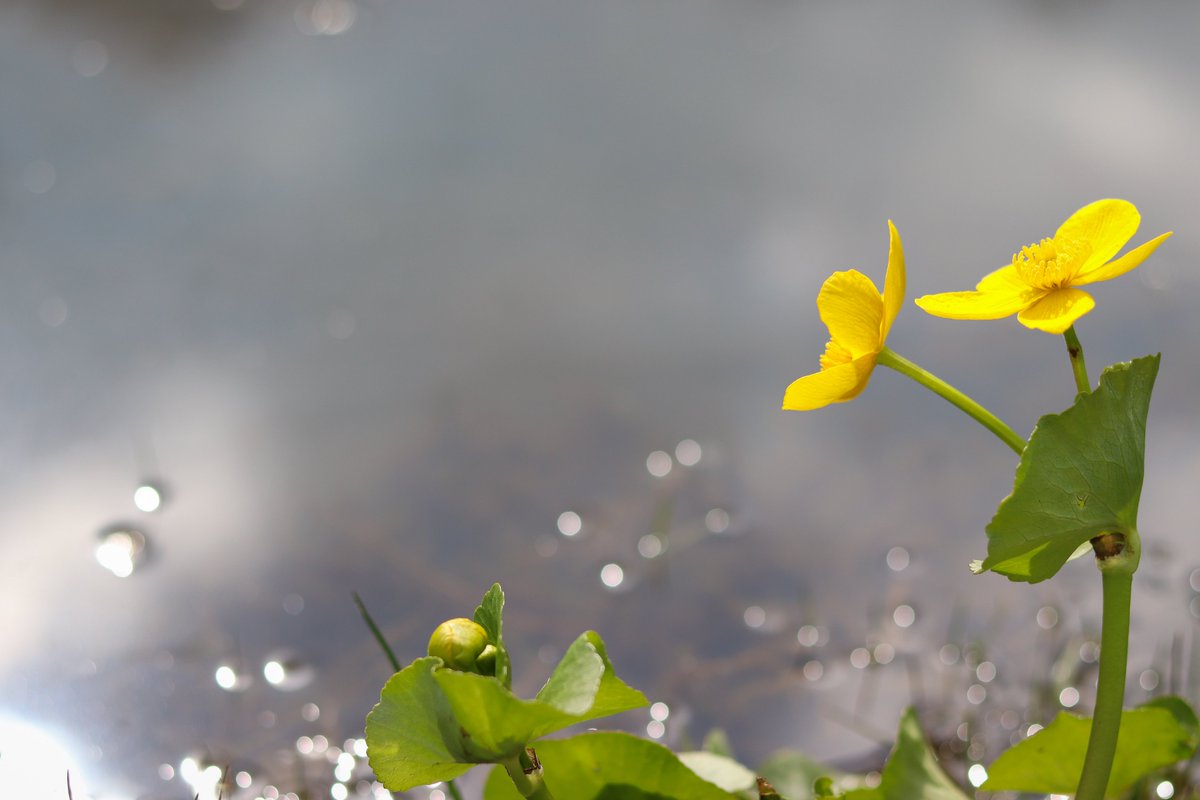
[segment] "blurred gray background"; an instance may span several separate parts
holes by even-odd
[[[1133,245],[1169,229],[1177,234],[1137,272],[1095,288],[1099,307],[1077,325],[1095,380],[1102,365],[1161,350],[1164,356],[1150,422],[1129,702],[1189,684],[1200,450],[1197,247],[1199,7],[1195,3],[806,3],[783,0],[543,3],[382,0],[7,0],[0,8],[0,628],[0,796],[62,799],[69,767],[78,799],[211,798],[214,772],[230,768],[232,797],[381,797],[361,756],[362,721],[390,670],[350,601],[359,592],[404,660],[418,656],[437,621],[469,613],[492,580],[504,583],[519,692],[532,695],[566,645],[584,628],[600,630],[620,673],[664,706],[607,723],[684,747],[721,725],[749,764],[784,746],[832,760],[872,758],[911,701],[966,762],[991,760],[1007,740],[954,738],[964,714],[1013,740],[1055,704],[1030,705],[1030,682],[1077,683],[1087,710],[1088,645],[1098,620],[1099,585],[1085,560],[1033,589],[965,568],[985,551],[984,524],[1012,486],[1012,452],[926,391],[883,369],[856,402],[801,415],[778,410],[787,383],[815,369],[826,337],[813,302],[829,272],[854,266],[882,285],[890,217],[908,252],[909,296],[968,287],[1086,203],[1108,195],[1134,201],[1144,218]],[[978,398],[1023,434],[1074,396],[1062,340],[1005,321],[968,323],[929,318],[907,302],[888,344]],[[134,505],[134,489],[150,483],[162,500],[153,512]],[[121,562],[130,538],[147,543],[138,560]],[[440,800],[438,787],[407,795]]]

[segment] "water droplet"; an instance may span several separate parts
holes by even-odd
[[[354,23],[356,15],[356,7],[352,0],[316,0],[312,2],[306,2],[296,8],[294,19],[298,28],[303,34],[312,36],[325,35],[331,36],[343,34],[351,28]]]
[[[305,704],[301,708],[301,716],[305,721],[312,722],[318,720],[321,712],[319,706],[314,703],[310,702]]]
[[[273,687],[285,691],[294,691],[308,685],[315,676],[315,669],[293,652],[285,650],[281,650],[270,655],[264,662],[262,671],[264,677]]]
[[[1175,791],[1175,785],[1170,781],[1165,780],[1158,783],[1155,788],[1155,795],[1162,800],[1169,800],[1174,797]]]
[[[1193,591],[1200,592],[1200,567],[1192,570],[1189,575],[1188,582],[1190,587]]]
[[[896,573],[902,571],[908,567],[910,563],[910,554],[906,548],[899,546],[895,546],[890,549],[886,556],[887,567]]]
[[[1038,611],[1036,615],[1036,620],[1039,627],[1046,630],[1054,628],[1059,623],[1059,613],[1053,606],[1043,606]]]
[[[675,449],[675,458],[682,466],[689,467],[696,465],[701,460],[702,454],[702,449],[697,441],[690,439],[685,439],[678,443]]]
[[[227,660],[220,663],[214,671],[214,679],[219,687],[229,692],[240,692],[245,690],[253,684],[253,676],[239,660]]]
[[[1073,687],[1066,687],[1059,693],[1059,703],[1065,708],[1072,708],[1079,702],[1080,698],[1078,690]]]
[[[813,659],[805,662],[802,668],[802,673],[806,680],[815,682],[821,679],[824,673],[824,667],[821,661]]]
[[[949,666],[957,663],[961,656],[961,650],[957,645],[948,643],[942,646],[939,651],[939,658],[943,664]]]
[[[235,782],[238,787],[245,789],[250,787],[253,782],[253,777],[249,772],[242,770],[237,773],[235,777]]]
[[[765,623],[767,619],[767,613],[762,607],[755,605],[745,608],[743,615],[743,619],[746,626],[753,629],[761,628]]]
[[[799,628],[797,632],[797,640],[803,647],[811,647],[815,646],[819,643],[821,636],[820,631],[815,625],[804,625]]]
[[[143,532],[135,528],[122,525],[115,525],[102,530],[100,534],[100,541],[95,551],[95,558],[104,567],[117,576],[123,578],[129,577],[146,560],[147,538]]]
[[[725,510],[718,508],[714,508],[707,512],[705,516],[705,525],[708,531],[715,534],[725,533],[729,528],[730,524],[730,515]]]
[[[1020,723],[1020,715],[1014,710],[1009,709],[1002,712],[1000,716],[1000,726],[1006,730],[1015,730]]]
[[[659,478],[664,477],[670,473],[672,468],[672,460],[669,454],[662,450],[658,450],[651,453],[646,460],[646,467],[648,472],[653,476]]]
[[[967,773],[968,780],[973,787],[978,788],[986,782],[988,775],[986,768],[982,764],[976,763],[970,766]]]
[[[600,573],[601,582],[610,589],[614,589],[622,585],[624,581],[624,570],[619,564],[613,563],[608,563],[603,566]]]
[[[282,599],[282,607],[286,614],[295,616],[303,612],[305,605],[305,601],[301,595],[294,593],[289,593]]]
[[[670,711],[669,706],[664,702],[659,701],[651,705],[649,712],[653,720],[664,721],[669,717]]]
[[[909,604],[901,604],[894,609],[893,614],[893,621],[899,628],[909,628],[915,623],[916,617],[915,610]]]
[[[646,727],[647,735],[653,739],[661,739],[665,734],[666,729],[664,722],[657,720],[651,720]]]
[[[151,481],[144,481],[133,491],[133,502],[136,508],[146,513],[152,513],[160,509],[164,501],[164,491],[159,483]]]
[[[561,513],[557,519],[557,526],[560,533],[564,536],[569,537],[573,537],[580,533],[582,529],[582,520],[579,514],[573,511],[568,510]]]
[[[637,546],[639,554],[643,557],[648,559],[652,559],[657,557],[663,553],[665,548],[665,543],[662,537],[654,533],[643,535],[639,540]]]
[[[870,664],[871,658],[871,653],[864,647],[857,647],[850,654],[849,659],[851,666],[857,669],[864,669]]]
[[[1140,673],[1138,681],[1142,689],[1148,692],[1155,690],[1159,686],[1160,680],[1159,673],[1153,669],[1146,669]]]
[[[890,663],[894,660],[895,654],[895,650],[893,646],[886,642],[876,645],[871,655],[878,664],[885,665]]]
[[[976,668],[976,677],[982,683],[989,683],[994,680],[997,674],[997,670],[994,664],[989,661],[982,661]]]
[[[987,696],[987,692],[985,687],[979,684],[972,684],[967,690],[966,695],[967,701],[973,705],[979,705],[983,703]]]
[[[1079,652],[1080,660],[1085,663],[1094,663],[1098,660],[1100,648],[1098,643],[1091,641],[1085,641],[1080,645]]]

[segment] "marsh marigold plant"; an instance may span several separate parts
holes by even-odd
[[[1091,203],[1072,214],[1051,237],[1024,247],[1012,257],[1011,263],[985,276],[972,291],[949,292],[920,297],[914,302],[933,316],[955,319],[992,320],[1016,314],[1019,322],[1029,328],[1060,335],[1096,306],[1093,296],[1077,287],[1115,278],[1139,266],[1171,233],[1164,233],[1135,248],[1119,258],[1113,258],[1135,234],[1140,224],[1140,215],[1134,204],[1118,199],[1105,199]]]
[[[816,302],[820,318],[828,328],[830,339],[820,360],[820,371],[797,379],[786,390],[782,407],[786,410],[813,410],[833,403],[850,401],[865,389],[891,327],[903,302],[905,287],[905,265],[901,240],[893,223],[889,220],[890,244],[883,293],[869,278],[856,270],[836,271],[823,284]]]

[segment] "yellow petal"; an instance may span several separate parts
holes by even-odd
[[[855,358],[878,351],[881,346],[881,326],[883,311],[883,302],[881,294],[870,279],[855,270],[836,272],[827,279],[821,289],[817,299],[817,306],[821,318],[829,330],[831,339],[850,352],[851,356]]]
[[[976,291],[943,293],[916,298],[916,304],[931,315],[947,318],[984,320],[999,319],[1021,311],[1036,302],[1046,292],[1029,286],[1016,277],[1016,272],[1009,267],[997,271],[985,277],[980,284],[981,289]]]
[[[799,378],[787,388],[782,406],[783,410],[813,410],[833,403],[846,401],[854,398],[865,388],[876,361],[875,355],[871,354],[848,363]]]
[[[1099,264],[1095,267],[1080,273],[1070,282],[1074,285],[1084,285],[1117,277],[1139,266],[1164,241],[1171,236],[1173,232],[1168,232],[1149,241],[1130,251],[1120,258],[1105,264]]]
[[[1055,334],[1061,334],[1074,324],[1076,320],[1094,308],[1095,303],[1091,295],[1079,289],[1065,288],[1052,291],[1028,308],[1018,314],[1018,321],[1027,327]]]
[[[883,317],[880,342],[885,341],[891,326],[898,314],[903,303],[906,281],[905,263],[901,239],[894,225],[890,219],[888,223],[890,236],[889,254],[883,296]]]
[[[1116,199],[1104,199],[1092,203],[1078,210],[1060,226],[1054,238],[1065,238],[1088,243],[1090,247],[1090,253],[1076,271],[1076,275],[1092,270],[1113,258],[1137,231],[1140,223],[1140,215],[1135,206],[1127,201]]]
[[[1000,290],[1019,292],[1026,290],[1030,287],[1020,276],[1015,268],[1010,264],[1002,267],[985,276],[979,282],[976,286],[976,290],[982,292]]]

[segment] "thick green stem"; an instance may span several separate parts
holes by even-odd
[[[1064,332],[1064,336],[1077,389],[1079,393],[1088,393],[1092,390],[1087,372],[1083,349],[1072,325]]]
[[[1130,613],[1132,570],[1112,569],[1107,571],[1102,565],[1103,597],[1103,614],[1097,690],[1092,726],[1080,781],[1075,800],[1103,800],[1111,771],[1120,725],[1125,689]]]
[[[1027,442],[1010,427],[985,408],[971,398],[931,373],[884,346],[878,355],[877,363],[888,367],[914,380],[948,401],[981,424],[999,438],[1019,455],[1023,452]]]
[[[528,800],[555,800],[544,783],[541,765],[528,747],[525,753],[505,760],[501,762],[505,768],[518,792]]]

